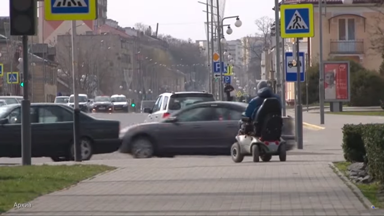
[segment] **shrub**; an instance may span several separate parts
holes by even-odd
[[[366,153],[364,144],[362,136],[363,136],[363,131],[366,126],[362,124],[356,125],[351,124],[347,124],[342,127],[343,139],[342,147],[343,151],[345,160],[351,162],[364,162],[364,158]]]
[[[370,126],[363,129],[363,140],[364,142],[368,160],[368,172],[374,179],[384,183],[384,124],[377,124]]]

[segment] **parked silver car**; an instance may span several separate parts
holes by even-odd
[[[204,102],[214,101],[214,98],[212,94],[204,92],[197,92],[189,91],[187,92],[182,92],[166,93],[160,94],[155,103],[152,109],[146,110],[145,111],[150,114],[146,118],[145,122],[158,122],[163,120],[168,117],[172,114],[185,108],[189,106],[197,103]]]

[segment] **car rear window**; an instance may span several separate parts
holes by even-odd
[[[20,102],[15,98],[1,98],[0,96],[0,100],[4,100],[7,104],[17,104]]]
[[[205,94],[175,94],[171,96],[169,103],[168,109],[171,110],[180,110],[186,107],[197,103],[204,102],[214,101],[214,98],[212,94],[208,94],[204,93]]]

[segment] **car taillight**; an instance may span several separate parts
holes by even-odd
[[[166,118],[170,116],[170,113],[164,113],[162,117],[162,118]]]

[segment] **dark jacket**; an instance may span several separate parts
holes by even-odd
[[[254,119],[254,116],[252,115],[256,115],[257,112],[260,107],[263,103],[265,98],[274,98],[278,99],[280,103],[280,107],[282,107],[282,103],[280,97],[272,92],[272,90],[268,87],[266,87],[261,89],[257,92],[257,96],[251,100],[248,104],[247,108],[244,115],[252,120]]]

